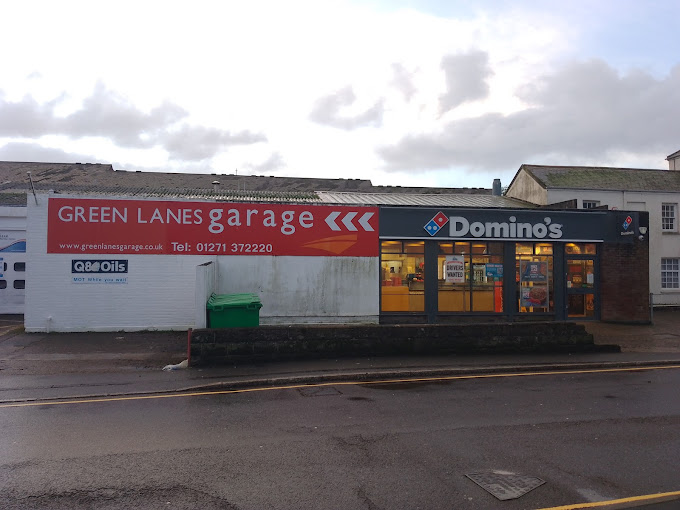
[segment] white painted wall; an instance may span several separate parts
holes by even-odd
[[[0,252],[0,291],[0,314],[24,314],[25,290],[21,288],[15,288],[15,282],[19,283],[26,280],[26,271],[15,271],[15,267],[26,263],[26,252]],[[26,207],[13,207],[1,206],[0,211],[0,249],[19,239],[26,239]]]
[[[528,175],[526,171],[520,171],[513,180],[512,187],[507,190],[506,196],[530,202],[536,204],[542,204],[546,202],[547,198],[547,190],[538,184],[534,178]]]
[[[372,257],[260,257],[222,256],[218,258],[219,270],[219,294],[254,292],[261,296],[263,307],[260,312],[261,324],[316,323],[377,323],[379,311],[379,259]]]
[[[260,313],[260,324],[333,323],[363,322],[377,324],[379,309],[379,261],[377,257],[182,256],[174,255],[105,255],[47,254],[47,195],[38,195],[38,205],[29,201],[27,219],[27,263],[31,270],[27,272],[25,326],[27,332],[72,331],[183,330],[196,326],[197,298],[196,271],[200,264],[216,262],[218,279],[217,293],[256,292],[264,303]],[[126,284],[72,284],[71,260],[78,259],[126,259],[129,263]]]
[[[217,269],[217,264],[212,262],[207,262],[196,267],[195,296],[195,315],[194,328],[207,328],[206,303],[210,297],[217,289],[218,282]]]
[[[0,206],[0,230],[11,230],[26,231],[26,220],[27,208],[22,206],[16,207]]]
[[[669,163],[669,170],[680,170],[680,154],[672,158],[667,158]]]

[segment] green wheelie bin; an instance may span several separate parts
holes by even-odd
[[[259,326],[259,311],[262,306],[259,296],[253,293],[225,294],[215,294],[213,293],[209,299],[206,306],[208,317],[207,323],[209,328],[224,328],[255,327]]]

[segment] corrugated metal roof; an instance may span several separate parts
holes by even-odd
[[[0,161],[0,192],[24,191],[30,188],[27,172],[30,172],[35,185],[58,191],[81,191],[86,188],[93,192],[99,191],[107,193],[116,188],[143,189],[152,192],[159,192],[163,190],[212,190],[216,187],[223,193],[229,193],[233,191],[276,192],[306,192],[319,191],[405,193],[427,193],[490,194],[492,190],[485,188],[432,188],[389,186],[374,186],[369,179],[341,179],[225,174],[149,172],[114,170],[111,165],[101,164],[76,164],[9,162]]]
[[[131,188],[119,188],[105,191],[83,187],[72,187],[63,194],[72,195],[133,197],[146,198],[223,201],[230,202],[305,203],[374,206],[410,206],[460,208],[531,208],[535,205],[520,200],[502,196],[482,195],[390,193],[363,193],[341,192],[246,192],[240,191],[226,192],[203,190],[150,190]],[[49,191],[45,189],[36,189],[40,192]],[[56,192],[57,197],[62,192]]]
[[[638,191],[675,192],[680,191],[680,171],[649,169],[639,169],[604,167],[576,167],[556,166],[522,165],[520,171],[524,170],[528,173],[543,187],[547,189],[577,189],[581,190]]]
[[[32,191],[27,174],[30,171],[36,192],[52,191],[56,194],[129,197],[240,202],[317,203],[356,205],[374,205],[488,208],[503,208],[532,207],[532,205],[515,199],[492,196],[490,188],[429,188],[373,186],[369,180],[277,177],[179,173],[115,171],[111,165],[96,164],[25,163],[0,161],[0,204],[26,205],[25,193]]]
[[[532,208],[536,206],[520,200],[503,196],[483,195],[445,194],[382,193],[321,192],[316,192],[322,203],[361,205],[417,206],[429,207],[496,208]]]
[[[0,206],[19,207],[25,207],[27,204],[27,195],[24,191],[24,193],[0,193]]]
[[[319,198],[315,192],[302,191],[298,192],[245,191],[229,190],[181,189],[161,189],[130,188],[120,187],[103,189],[99,187],[73,186],[55,191],[56,195],[62,194],[73,195],[130,197],[193,200],[227,201],[232,202],[271,202],[298,203],[319,202]],[[36,187],[36,191],[45,192],[52,189],[44,186]]]

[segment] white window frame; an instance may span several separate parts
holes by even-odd
[[[661,218],[661,222],[662,232],[677,232],[677,204],[667,203],[662,204]]]
[[[680,289],[680,258],[661,258],[661,289]]]
[[[596,200],[583,200],[582,203],[582,208],[585,209],[592,209],[600,206],[600,201]]]

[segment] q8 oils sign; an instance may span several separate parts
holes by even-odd
[[[87,259],[74,259],[71,266],[72,278],[72,283],[82,283],[127,284],[128,260],[116,259],[109,260]]]
[[[341,256],[378,257],[378,209],[369,207],[302,205],[251,203],[209,203],[203,202],[89,199],[50,197],[48,208],[47,252],[73,254],[206,255],[238,255]]]

